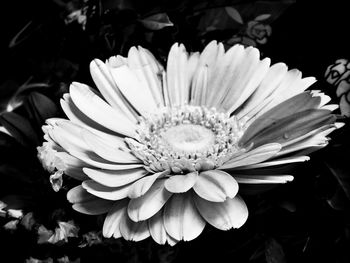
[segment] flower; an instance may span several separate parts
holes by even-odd
[[[335,63],[329,66],[325,73],[325,77],[327,82],[336,87],[336,94],[339,99],[340,97],[340,102],[339,102],[341,114],[345,116],[350,117],[350,62],[346,59],[339,59],[335,61]]]
[[[264,44],[267,42],[267,38],[271,35],[272,31],[271,26],[264,23],[260,21],[252,20],[254,21],[249,21],[247,25],[247,29],[246,32],[249,37],[253,39],[258,43],[260,44]]]
[[[285,64],[279,63],[270,66],[270,58],[261,59],[258,49],[236,45],[225,52],[223,45],[214,41],[206,46],[202,53],[188,53],[183,45],[174,44],[169,53],[166,71],[149,51],[141,47],[131,47],[127,58],[117,55],[104,62],[96,59],[90,63],[90,72],[99,92],[86,85],[75,82],[71,84],[69,94],[64,95],[60,105],[69,119],[49,119],[44,129],[46,139],[57,144],[55,155],[64,162],[66,174],[80,180],[81,184],[68,191],[67,197],[76,211],[92,215],[107,214],[103,226],[103,236],[139,241],[151,236],[157,243],[173,245],[181,240],[188,241],[199,236],[207,223],[221,230],[239,228],[247,221],[248,211],[246,204],[238,194],[240,185],[273,184],[287,183],[293,179],[292,175],[281,174],[273,167],[308,160],[307,154],[328,145],[327,135],[340,126],[332,112],[338,105],[326,105],[331,98],[318,91],[304,91],[316,81],[313,77],[301,78],[301,72],[295,69],[289,70]]]

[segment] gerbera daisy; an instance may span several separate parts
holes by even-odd
[[[81,83],[71,83],[69,94],[65,94],[61,102],[62,108],[69,119],[49,119],[44,127],[46,142],[39,149],[39,155],[44,165],[59,174],[63,173],[83,182],[69,191],[67,197],[77,212],[93,215],[106,214],[103,229],[103,236],[138,241],[150,236],[159,244],[174,244],[181,240],[189,241],[200,235],[207,223],[221,230],[241,227],[247,220],[248,210],[244,201],[238,194],[240,185],[273,184],[285,183],[294,179],[292,175],[273,172],[273,167],[308,160],[307,154],[327,145],[327,135],[340,126],[332,112],[337,106],[327,104],[331,98],[318,91],[304,91],[316,80],[312,77],[302,78],[301,72],[295,69],[289,70],[285,64],[279,63],[270,66],[270,58],[261,59],[258,49],[236,45],[225,51],[222,44],[214,41],[206,46],[202,53],[188,53],[183,45],[174,44],[170,51],[165,69],[147,49],[132,46],[126,58],[118,55],[109,59],[104,63],[97,59],[90,63],[90,72],[99,92]]]

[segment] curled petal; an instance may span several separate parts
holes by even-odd
[[[111,146],[102,139],[97,136],[91,132],[87,130],[83,130],[81,134],[86,144],[89,146],[90,150],[91,150],[101,157],[109,161],[119,163],[140,163],[140,160],[138,159],[132,154],[116,148]]]
[[[91,91],[88,87],[79,83],[73,83],[70,87],[70,94],[73,101],[76,106],[86,115],[90,118],[97,122],[101,125],[119,134],[122,134],[128,136],[133,137],[135,133],[135,127],[133,123],[122,114],[117,111],[105,102],[98,96]]]
[[[163,216],[162,211],[160,211],[148,220],[148,225],[150,233],[154,241],[155,241],[159,244],[165,244],[167,240],[167,235],[163,222]]]
[[[122,215],[121,221],[119,227],[120,228],[120,232],[123,238],[130,241],[140,241],[145,239],[150,236],[150,230],[149,232],[147,221],[137,222],[132,221],[128,216],[126,212]]]
[[[165,188],[170,192],[175,193],[182,193],[186,192],[193,187],[196,182],[198,176],[198,172],[192,172],[185,175],[174,175],[170,177],[166,180],[165,184]]]
[[[126,198],[131,184],[118,187],[107,187],[96,182],[92,180],[87,180],[82,183],[83,188],[87,190],[90,193],[98,197],[109,200],[118,200]]]
[[[238,156],[230,160],[223,165],[218,168],[221,169],[230,169],[238,167],[243,166],[260,163],[265,161],[271,158],[277,154],[281,149],[281,145],[277,143],[269,143],[271,144],[266,144]]]
[[[209,201],[216,202],[222,202],[228,198],[233,198],[237,194],[238,190],[238,184],[234,178],[226,172],[218,170],[211,170],[207,171],[201,172],[193,188],[196,193],[203,198]]]
[[[125,209],[127,205],[128,199],[117,201],[109,211],[105,219],[103,226],[103,231],[102,229],[103,236],[109,238],[113,236],[116,238],[121,237],[119,226],[122,218],[125,213]]]
[[[143,177],[148,173],[145,169],[141,168],[130,169],[126,170],[106,170],[86,168],[83,168],[84,173],[92,179],[97,182],[103,185],[110,187],[117,187],[125,185],[133,182]]]
[[[295,178],[294,177],[290,175],[236,175],[235,173],[234,177],[238,183],[243,184],[281,184],[286,183],[291,181]]]
[[[248,217],[248,210],[245,203],[242,198],[237,195],[233,198],[228,198],[226,201],[218,203],[216,202],[211,202],[201,198],[198,196],[195,197],[195,203],[198,210],[201,215],[208,223],[217,228],[221,230],[228,230],[232,228],[240,228],[246,221]]]
[[[129,197],[132,198],[137,198],[145,194],[152,186],[157,179],[163,175],[164,175],[164,172],[160,172],[152,175],[146,176],[142,178],[134,183],[132,185],[128,194]]]
[[[164,212],[164,225],[167,232],[170,236],[176,240],[180,240],[189,241],[194,239],[201,234],[205,226],[205,222],[198,212],[193,201],[193,197],[192,193],[188,192],[183,194],[177,194],[173,195],[172,199],[167,203]]]
[[[130,200],[128,207],[128,214],[131,219],[136,222],[147,219],[151,217],[157,213],[164,205],[171,196],[172,194],[165,189],[164,185],[165,181],[164,179],[160,179],[155,182],[145,194],[137,198]]]

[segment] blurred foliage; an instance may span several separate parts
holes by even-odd
[[[189,243],[181,242],[176,247],[160,246],[149,239],[138,243],[103,238],[100,231],[104,217],[90,217],[73,212],[66,200],[65,193],[74,183],[71,179],[65,178],[63,189],[57,193],[52,190],[49,180],[49,174],[43,170],[36,156],[36,147],[42,143],[42,126],[47,117],[64,117],[58,102],[73,80],[93,84],[88,69],[89,62],[94,58],[104,59],[117,54],[127,55],[128,49],[135,44],[150,49],[163,64],[170,47],[174,42],[183,42],[190,51],[201,50],[212,38],[223,42],[228,47],[236,43],[258,46],[262,53],[277,61],[283,61],[292,67],[298,67],[307,75],[315,75],[321,79],[314,87],[328,93],[338,104],[339,98],[335,88],[322,79],[325,69],[340,57],[350,58],[349,43],[339,37],[345,33],[338,18],[346,18],[342,7],[332,8],[324,4],[328,11],[321,11],[322,3],[308,5],[297,3],[293,0],[244,0],[194,0],[190,1],[180,0],[55,0],[19,1],[2,2],[1,15],[1,44],[0,49],[2,60],[0,79],[0,175],[2,180],[0,186],[0,245],[3,258],[11,258],[10,262],[117,262],[214,262],[280,262],[350,262],[349,248],[350,242],[349,204],[350,200],[350,170],[348,159],[350,155],[349,122],[345,116],[342,120],[348,124],[335,133],[329,146],[313,155],[311,161],[294,168],[295,181],[258,194],[245,196],[251,214],[248,221],[241,229],[223,232],[207,226],[201,236]],[[314,48],[315,44],[330,51],[321,54]],[[323,27],[331,25],[334,30],[326,34]]]

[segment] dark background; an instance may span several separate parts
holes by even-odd
[[[82,262],[263,262],[273,263],[278,262],[350,262],[349,251],[350,243],[349,210],[332,208],[327,202],[337,190],[337,177],[328,171],[329,161],[344,168],[343,174],[348,175],[347,164],[347,133],[343,131],[328,150],[323,150],[313,156],[313,161],[299,166],[295,171],[295,180],[292,184],[281,186],[261,195],[246,197],[251,214],[249,220],[241,229],[223,232],[207,227],[202,235],[190,243],[182,242],[174,248],[158,246],[148,239],[137,244],[123,241],[85,248],[77,249],[77,241],[57,247],[46,245],[36,245],[35,238],[23,232],[15,234],[0,230],[0,262],[22,262],[30,256],[41,258],[68,255],[73,258],[81,258]],[[87,31],[78,30],[78,25],[67,27],[61,19],[67,11],[54,1],[43,0],[33,1],[18,0],[1,2],[0,15],[1,52],[0,97],[1,103],[31,76],[33,81],[50,83],[51,89],[42,92],[58,104],[59,98],[72,80],[91,83],[88,71],[88,64],[94,57],[105,58],[120,53],[125,54],[129,46],[141,44],[150,48],[161,61],[174,41],[185,42],[187,47],[193,50],[203,48],[204,43],[197,38],[195,24],[186,24],[185,15],[191,15],[191,6],[197,3],[210,1],[103,1],[103,10],[113,10],[102,20],[92,20]],[[299,0],[289,6],[271,23],[272,33],[266,44],[259,47],[265,56],[270,57],[273,62],[284,62],[291,68],[297,68],[302,71],[304,76],[314,76],[321,81],[316,86],[333,97],[336,89],[323,80],[325,69],[338,58],[350,59],[349,12],[345,1],[303,1]],[[133,25],[136,19],[161,11],[166,12],[176,27],[155,32],[151,41],[144,40],[147,30]],[[17,156],[17,164],[23,163],[28,166],[28,174],[38,172],[38,167],[30,168],[30,162],[35,162],[35,146],[31,145],[21,148],[21,155],[16,155],[16,144],[11,144],[11,148],[2,148],[0,164],[4,167]],[[39,200],[35,211],[49,214],[65,202],[64,193],[55,197],[49,193],[47,200]],[[4,179],[0,191],[0,197],[13,193],[26,192],[27,183]],[[14,48],[9,48],[9,43],[28,21],[33,21],[25,39]],[[257,1],[212,1],[213,5],[239,5],[253,3]],[[115,45],[111,48],[106,45],[104,35],[98,34],[105,29]],[[208,36],[206,40],[222,38],[226,33],[218,32]],[[49,185],[39,182],[33,189],[38,191]],[[269,5],[279,4],[279,1],[264,1]],[[90,221],[78,216],[78,222]],[[109,28],[100,25],[112,25],[112,35]]]

